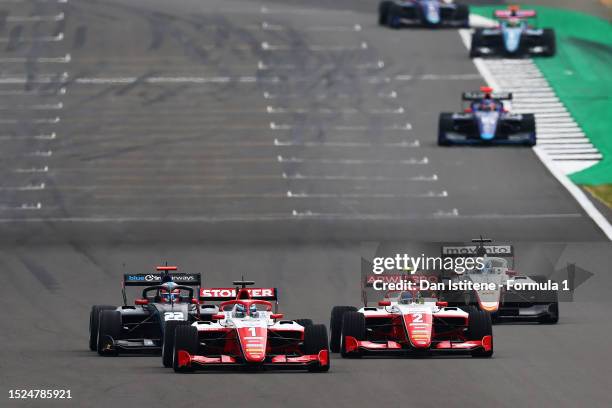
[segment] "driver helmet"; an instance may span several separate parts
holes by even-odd
[[[412,302],[413,298],[413,296],[411,292],[405,291],[400,294],[399,303],[402,304],[409,304]]]
[[[165,303],[176,302],[180,301],[180,289],[174,288],[177,285],[172,282],[167,283],[163,284],[160,290],[160,295],[161,301]]]
[[[235,308],[234,315],[235,317],[240,318],[244,318],[246,314],[246,310],[245,306],[239,303],[238,303]]]
[[[480,105],[481,110],[485,110],[494,111],[496,107],[494,101],[488,98],[488,97],[484,99],[483,99]]]
[[[252,317],[257,318],[258,316],[258,312],[257,308],[255,304],[251,304],[249,308],[249,315]]]
[[[518,27],[520,24],[520,19],[518,18],[509,18],[507,21],[507,25],[510,27]]]

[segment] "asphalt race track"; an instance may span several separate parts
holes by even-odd
[[[50,406],[108,407],[139,406],[367,407],[376,406],[611,406],[609,322],[612,247],[589,217],[528,149],[442,149],[435,146],[438,112],[460,109],[460,93],[483,84],[456,31],[409,30],[393,31],[376,26],[376,1],[341,2],[337,9],[313,2],[191,0],[43,1],[0,0],[0,265],[4,276],[0,299],[0,376],[3,392],[13,388],[71,388],[73,400],[43,402]],[[87,350],[87,321],[91,304],[120,303],[120,277],[123,272],[144,272],[159,262],[177,263],[184,272],[203,272],[206,285],[223,286],[240,275],[280,289],[282,308],[290,318],[310,317],[327,324],[332,305],[358,304],[361,242],[398,240],[435,241],[468,239],[481,234],[500,240],[577,241],[558,262],[575,262],[596,275],[576,292],[574,302],[561,305],[561,322],[556,326],[495,326],[495,358],[333,360],[330,374],[274,373],[209,373],[181,376],[162,368],[158,357],[101,358]],[[41,400],[22,403],[42,407]]]

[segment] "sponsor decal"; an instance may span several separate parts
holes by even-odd
[[[476,254],[477,246],[475,245],[471,245],[467,246],[442,246],[442,255],[451,256],[471,256]],[[485,245],[484,247],[488,255],[507,256],[513,256],[513,250],[512,245]]]
[[[236,292],[235,288],[202,288],[200,292],[200,297],[213,298],[231,298],[236,297]],[[274,288],[246,288],[251,297],[255,298],[268,297],[274,297],[275,293]]]

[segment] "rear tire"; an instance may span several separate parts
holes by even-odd
[[[331,310],[330,327],[330,348],[331,352],[336,353],[340,352],[340,346],[342,327],[342,321],[344,313],[351,311],[356,313],[357,308],[350,306],[336,306]]]
[[[439,117],[438,138],[438,146],[448,146],[452,143],[447,139],[446,134],[449,130],[450,132],[453,128],[453,124],[452,113],[441,113]]]
[[[491,336],[491,350],[487,351],[480,349],[475,350],[471,352],[472,357],[479,357],[488,358],[493,355],[493,343],[492,322],[490,314],[488,312],[477,310],[471,310],[469,313],[468,329],[467,336],[469,340],[475,340],[480,341],[486,336]]]
[[[323,324],[318,324],[314,325],[306,326],[304,333],[304,344],[303,346],[304,354],[309,355],[317,355],[320,351],[327,350],[329,353],[327,329]],[[307,371],[314,372],[326,372],[330,369],[329,359],[328,364],[324,366],[314,365],[309,367]]]
[[[391,5],[393,5],[392,1],[385,0],[387,1],[381,1],[379,4],[379,13],[378,24],[382,26],[386,25],[387,21],[388,11]]]
[[[114,341],[118,340],[121,332],[122,324],[121,312],[114,310],[105,310],[100,312],[99,317],[99,325],[98,334],[97,351],[100,356],[115,356],[119,353],[114,346]]]
[[[556,40],[555,31],[552,29],[543,29],[543,43],[547,50],[543,55],[547,57],[553,57],[556,53]]]
[[[172,320],[166,322],[163,335],[162,350],[162,363],[164,367],[172,367],[174,351],[175,338],[176,328],[179,326],[190,326],[191,323],[187,321],[176,321]]]
[[[178,325],[175,330],[175,343],[173,351],[173,368],[175,372],[184,373],[193,371],[193,367],[179,367],[178,362],[178,351],[181,350],[187,351],[191,355],[197,354],[199,347],[199,341],[197,329],[191,326]]]
[[[89,348],[92,352],[97,350],[98,335],[99,317],[100,312],[104,310],[113,310],[117,308],[115,306],[107,305],[93,305],[90,312],[89,327],[90,336],[89,339]]]
[[[313,323],[312,319],[296,319],[295,322],[300,325],[306,328],[313,325]]]
[[[361,357],[361,353],[355,352],[347,353],[345,349],[345,339],[348,335],[358,340],[365,340],[366,334],[365,316],[361,313],[355,311],[348,311],[343,316],[341,342],[341,354],[343,358]]]

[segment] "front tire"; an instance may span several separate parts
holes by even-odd
[[[451,144],[446,136],[447,132],[452,131],[453,125],[452,113],[441,113],[439,117],[438,136],[438,146],[448,146]]]
[[[525,142],[526,145],[531,147],[536,145],[536,125],[535,118],[534,114],[523,114],[523,121],[522,126],[524,132],[530,132],[530,137],[527,142]]]
[[[98,334],[97,351],[100,356],[116,356],[118,353],[115,347],[114,343],[120,336],[122,325],[121,312],[114,310],[105,310],[100,312],[99,317],[99,325]]]
[[[556,38],[555,33],[553,29],[544,29],[543,34],[543,42],[546,48],[546,52],[542,54],[547,57],[553,57],[556,53]]]
[[[362,313],[350,311],[343,315],[341,345],[341,354],[343,358],[361,357],[361,352],[347,352],[345,347],[346,343],[345,339],[349,336],[361,341],[366,339],[366,332],[365,317]]]
[[[473,34],[471,39],[470,54],[470,58],[474,58],[482,56],[478,48],[482,46],[483,40],[483,33],[482,29],[476,29]]]
[[[457,4],[456,14],[455,15],[455,19],[463,22],[463,26],[464,28],[468,28],[470,27],[469,18],[469,8],[467,5],[461,4]]]
[[[187,321],[175,321],[171,320],[166,322],[164,330],[162,346],[162,363],[164,367],[172,367],[173,362],[174,350],[176,328],[180,326],[189,326],[192,324]]]
[[[193,368],[189,366],[185,367],[178,366],[178,351],[183,350],[187,352],[191,355],[197,354],[199,347],[199,341],[197,329],[191,326],[180,325],[176,327],[175,334],[175,343],[173,353],[173,368],[176,373],[184,373],[193,371]]]
[[[393,2],[391,1],[385,0],[387,1],[381,1],[379,4],[379,14],[378,23],[379,25],[384,26],[387,22],[387,18],[389,9],[392,4],[393,6]]]
[[[89,341],[89,348],[92,352],[97,350],[98,335],[99,317],[100,312],[104,310],[113,310],[117,308],[115,306],[107,305],[93,305],[90,312],[89,327],[89,334],[90,332]]]
[[[315,324],[305,327],[303,349],[305,355],[314,355],[324,350],[329,351],[327,330],[325,326],[321,324]],[[328,364],[323,366],[318,365],[313,365],[309,366],[308,371],[313,372],[325,372],[329,371],[330,365],[328,359]]]
[[[336,353],[340,352],[340,347],[342,327],[342,321],[344,313],[351,311],[356,313],[357,308],[350,306],[336,306],[331,310],[330,327],[330,348],[331,352]]]
[[[467,336],[469,340],[481,341],[486,336],[491,336],[491,350],[487,351],[483,349],[479,349],[472,351],[471,355],[474,357],[490,358],[493,354],[493,336],[491,315],[487,312],[479,310],[470,310],[469,313],[468,329]]]

